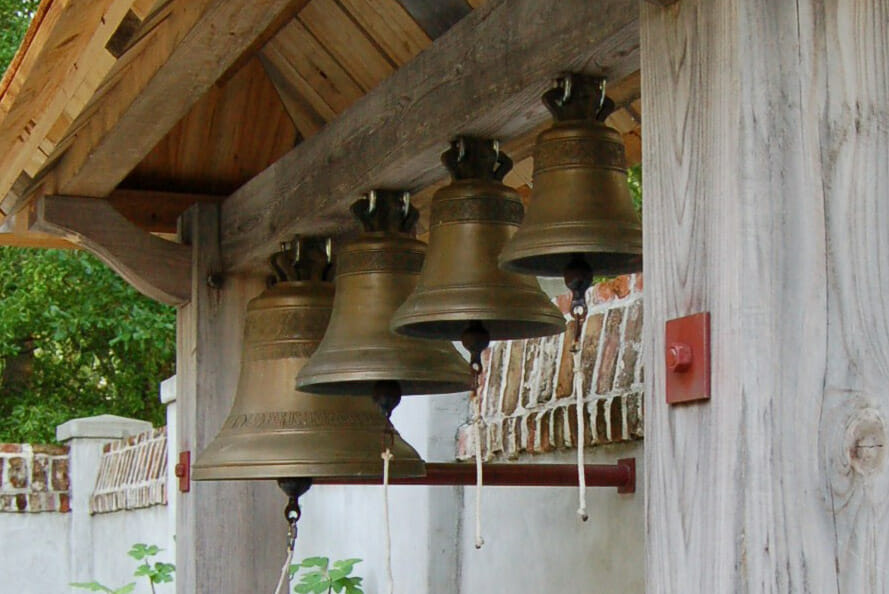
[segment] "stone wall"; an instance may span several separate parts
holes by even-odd
[[[574,332],[574,321],[568,316],[570,296],[566,293],[556,300],[569,322],[569,329],[564,335],[528,340],[493,343],[483,359],[485,369],[479,393],[484,428],[482,450],[486,458],[515,458],[524,453],[538,454],[577,447],[577,407],[573,389],[574,361],[570,348]],[[588,291],[589,312],[581,335],[585,421],[584,444],[590,446],[636,440],[643,436],[642,415],[643,370],[641,361],[642,301],[642,274],[619,277],[596,285]],[[467,459],[475,455],[472,425],[466,423],[457,432],[457,459]]]
[[[14,444],[2,443],[0,447],[0,512],[25,513],[50,512],[70,512],[69,452],[67,446],[28,444]]]

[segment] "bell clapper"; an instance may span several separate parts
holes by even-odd
[[[281,592],[282,587],[286,589],[287,580],[295,549],[298,523],[301,516],[301,509],[299,505],[299,498],[308,491],[312,484],[312,478],[291,478],[287,479],[279,479],[278,484],[281,489],[288,497],[288,502],[285,508],[285,517],[288,523],[287,553],[274,594]]]

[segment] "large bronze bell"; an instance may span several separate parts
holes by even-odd
[[[521,339],[561,333],[565,328],[564,316],[543,292],[535,278],[500,270],[497,265],[497,256],[522,221],[524,209],[517,191],[503,184],[501,180],[512,167],[512,160],[497,149],[496,141],[460,136],[441,159],[452,175],[453,182],[435,193],[431,206],[429,250],[416,289],[395,314],[392,320],[392,330],[404,335],[436,339],[463,340],[465,331],[471,326],[491,340]]]
[[[538,136],[534,151],[533,185],[530,203],[523,224],[500,254],[500,266],[508,270],[538,276],[561,276],[571,269],[585,269],[586,275],[613,275],[640,271],[642,267],[642,232],[639,218],[634,210],[627,183],[625,148],[620,133],[603,123],[615,106],[604,94],[604,79],[574,74],[559,80],[559,86],[544,94],[543,102],[555,118],[553,126]]]
[[[454,393],[467,390],[471,383],[470,367],[454,347],[446,342],[420,341],[391,333],[389,326],[392,314],[411,292],[416,284],[426,249],[425,244],[413,237],[418,214],[403,192],[376,191],[352,205],[352,212],[364,226],[365,232],[341,248],[337,254],[336,293],[330,325],[316,353],[299,373],[297,383],[299,389],[320,394],[365,394],[372,391],[384,410],[390,411],[402,394]],[[383,399],[395,400],[386,404]]]
[[[353,477],[380,476],[382,472],[380,454],[383,443],[390,444],[394,455],[390,472],[402,476],[423,476],[425,468],[416,451],[400,438],[368,395],[358,398],[316,396],[296,391],[293,379],[319,344],[330,317],[334,295],[334,285],[326,279],[330,268],[323,253],[323,241],[301,240],[293,257],[274,259],[279,281],[248,304],[243,355],[237,394],[230,413],[217,437],[200,455],[193,466],[192,475],[195,480],[235,479],[290,479],[296,477]]]

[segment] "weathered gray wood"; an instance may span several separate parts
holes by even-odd
[[[420,189],[447,175],[438,157],[454,134],[471,133],[511,140],[548,119],[539,97],[555,76],[566,69],[602,72],[618,80],[638,69],[638,5],[630,0],[565,0],[551,3],[534,0],[490,1],[459,22],[454,28],[311,138],[302,143],[227,199],[223,206],[222,227],[224,261],[227,269],[242,269],[263,260],[274,251],[281,240],[300,232],[335,232],[349,224],[348,205],[363,192],[374,187]]]
[[[29,220],[29,229],[63,238],[94,254],[140,292],[163,303],[174,305],[182,304],[190,298],[191,251],[187,246],[155,237],[137,227],[125,218],[105,200],[91,198],[64,196],[41,196],[32,205]]]
[[[191,281],[192,299],[177,312],[177,397],[178,451],[190,451],[193,459],[213,439],[227,415],[236,390],[240,362],[244,313],[247,301],[263,290],[262,278],[225,277],[221,291],[208,287],[206,278],[219,270],[218,205],[200,204],[185,214],[184,231],[192,245],[194,261]],[[179,594],[227,592],[273,592],[284,557],[287,529],[281,513],[286,500],[273,481],[238,481],[234,482],[193,482],[189,493],[170,492],[177,498],[177,564],[176,587]]]
[[[59,193],[104,197],[109,194],[245,51],[273,25],[278,22],[278,16],[285,11],[294,11],[308,0],[217,0],[212,3],[159,70],[125,110],[119,121],[97,142],[86,135],[77,139],[55,168]]]
[[[646,515],[648,592],[875,593],[889,589],[889,481],[885,422],[889,415],[889,278],[885,264],[889,259],[889,176],[889,67],[884,41],[889,32],[888,1],[801,0],[797,2],[684,0],[671,10],[642,4],[642,53],[645,185],[646,321]],[[669,408],[664,402],[664,324],[667,319],[704,310],[712,311],[713,399],[705,404]]]
[[[436,39],[446,32],[460,20],[472,11],[472,7],[464,0],[397,0],[432,40]]]

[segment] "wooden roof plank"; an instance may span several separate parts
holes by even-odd
[[[385,51],[389,58],[399,66],[406,63],[431,43],[431,39],[397,0],[375,0],[371,2],[364,0],[339,0],[343,6],[355,20],[377,43]]]
[[[593,72],[619,80],[639,69],[638,11],[631,0],[564,0],[558,3],[541,3],[536,0],[492,1],[463,19],[454,28],[313,137],[302,143],[227,199],[222,208],[222,234],[225,264],[228,269],[243,269],[259,263],[275,250],[280,240],[301,232],[336,232],[351,225],[347,206],[362,192],[377,186],[418,190],[446,176],[438,156],[453,135],[467,133],[510,139],[524,135],[550,119],[538,99],[558,73],[566,70]]]
[[[366,92],[374,88],[395,70],[394,66],[367,35],[334,0],[311,0],[300,12],[298,18],[328,51],[334,56],[350,75],[361,87]]]
[[[259,56],[268,77],[275,87],[284,106],[292,122],[303,139],[307,138],[317,133],[325,124],[326,120],[312,108],[311,104],[302,96],[293,81],[293,77],[285,75],[278,66],[278,62],[284,60],[271,51],[263,50]]]
[[[292,86],[327,122],[351,105],[364,94],[361,88],[329,52],[315,38],[300,21],[294,20],[286,27],[264,48],[263,53],[266,58],[275,64],[277,70],[290,80]]]
[[[113,61],[107,59],[106,44],[128,12],[134,0],[77,0],[65,3],[59,2],[53,4],[40,24],[17,69],[11,77],[0,101],[0,110],[3,114],[0,129],[0,197],[5,198],[20,172],[24,170],[35,171],[34,161],[42,156],[38,148],[66,109],[70,100],[76,100],[93,81],[103,76]],[[10,212],[14,207],[14,198],[3,200],[3,211]],[[97,77],[88,75],[95,69],[102,70]],[[95,86],[85,91],[91,93]]]
[[[116,109],[101,109],[74,141],[56,167],[56,186],[62,193],[89,196],[107,196],[117,185],[148,153],[283,11],[291,8],[293,0],[214,0],[194,18],[195,4],[205,4],[207,0],[186,0],[181,8],[198,22],[182,35],[182,42],[166,41],[175,47],[171,53],[146,51],[136,70],[140,72],[137,84],[127,78],[127,84],[116,85],[122,95],[105,104]],[[157,27],[176,27],[174,38],[183,32],[175,24],[182,16],[177,14],[176,19],[167,19]]]
[[[258,59],[254,57],[231,79],[221,86],[215,84],[152,150],[127,177],[122,185],[128,188],[182,192],[198,192],[227,195],[276,160],[294,145],[297,135],[278,94]]]

